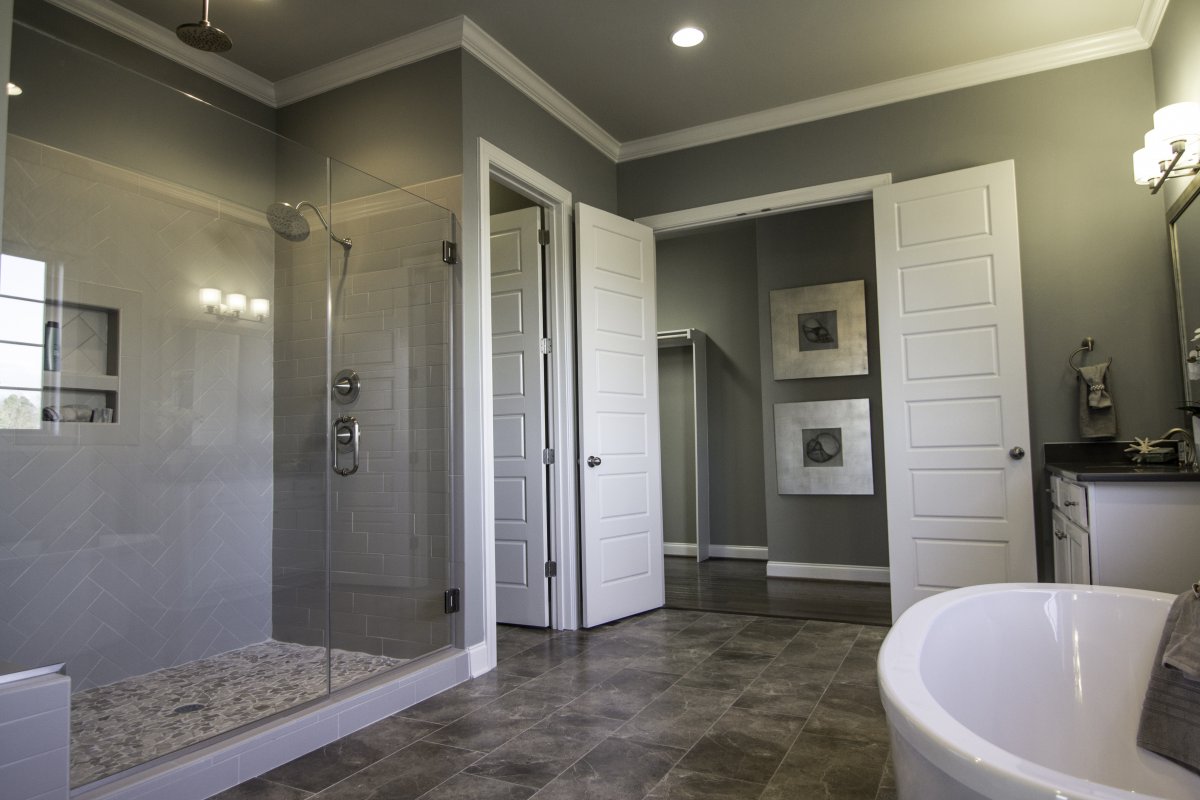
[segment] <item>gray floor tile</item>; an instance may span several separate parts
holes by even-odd
[[[688,752],[678,765],[682,768],[757,783],[765,783],[785,756],[804,724],[804,719],[743,709],[731,708],[712,727]]]
[[[442,783],[481,757],[482,753],[420,741],[359,771],[315,796],[321,800],[413,800]]]
[[[801,620],[773,619],[756,619],[723,644],[721,649],[777,655],[781,652],[795,635],[805,626],[805,622]]]
[[[772,661],[772,655],[719,650],[679,679],[679,684],[692,687],[719,691],[740,692],[746,689]]]
[[[763,784],[746,782],[711,774],[697,772],[675,767],[659,782],[645,800],[754,800],[760,796],[764,789]]]
[[[402,716],[440,723],[449,723],[491,702],[509,691],[527,683],[530,679],[525,677],[506,674],[496,669],[479,677],[465,682],[401,712]]]
[[[681,750],[611,737],[599,744],[538,793],[539,800],[625,800],[644,797],[684,754]]]
[[[568,705],[568,709],[581,713],[598,715],[620,720],[628,720],[638,713],[676,681],[675,676],[632,669],[624,669],[578,697]]]
[[[490,777],[537,789],[546,785],[603,740],[622,723],[616,720],[564,710],[556,713],[512,739],[467,769],[470,774]]]
[[[898,800],[899,796],[898,789],[896,785],[892,759],[889,755],[884,767],[880,781],[878,791],[875,800]]]
[[[701,663],[719,648],[720,642],[713,642],[696,644],[694,640],[681,644],[673,637],[656,651],[647,654],[632,662],[631,666],[638,669],[676,675],[683,675]]]
[[[210,798],[209,800],[304,800],[314,796],[306,791],[292,787],[269,782],[261,778],[254,778]]]
[[[629,656],[618,656],[586,651],[531,680],[523,687],[531,690],[555,693],[575,697],[596,686],[632,664],[633,658]]]
[[[263,775],[266,780],[312,792],[318,792],[439,729],[437,724],[399,717],[390,717],[285,764]]]
[[[880,643],[876,641],[864,641],[860,638],[852,647],[839,668],[833,682],[858,684],[877,688],[877,662]]]
[[[775,773],[762,796],[763,800],[792,800],[811,797],[832,800],[875,800],[887,752],[887,745],[874,742],[852,742],[811,734],[806,731],[800,735]]]
[[[693,746],[725,712],[737,698],[736,693],[726,693],[688,687],[672,686],[617,731],[616,736],[648,743],[675,747],[686,750]]]
[[[777,668],[772,664],[737,698],[735,706],[739,708],[757,710],[806,718],[811,714],[834,676],[834,671],[788,667]]]
[[[561,639],[548,639],[500,661],[497,668],[503,672],[532,678],[540,675],[562,662],[574,657],[588,647],[581,642]]]
[[[805,732],[844,739],[878,742],[884,744],[888,743],[888,732],[884,713],[877,688],[867,686],[832,683],[807,721]]]
[[[548,694],[517,689],[431,734],[426,740],[435,743],[485,752],[493,750],[546,717],[567,702],[568,698]]]
[[[806,629],[797,634],[787,646],[778,654],[776,665],[785,665],[798,668],[837,670],[853,645],[853,637],[830,636],[810,633]]]
[[[835,638],[853,640],[864,630],[865,626],[861,625],[817,620],[809,620],[805,625],[803,630],[805,634],[823,636],[829,638]]]
[[[871,641],[882,642],[891,629],[889,626],[885,626],[865,625],[859,635],[858,641]]]
[[[520,786],[484,777],[461,773],[451,778],[420,796],[420,800],[527,800],[536,790],[528,787]]]

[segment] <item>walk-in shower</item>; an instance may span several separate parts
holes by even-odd
[[[71,784],[85,785],[312,701],[450,646],[455,618],[444,611],[451,557],[450,470],[452,267],[441,260],[443,240],[454,239],[452,214],[432,203],[18,22],[13,33],[12,76],[26,91],[9,106],[0,292],[0,660],[31,666],[64,662],[72,683]],[[261,302],[261,314],[213,314],[199,297],[216,289],[234,310],[249,297]],[[342,443],[335,423],[352,417],[358,438]],[[355,375],[355,397],[338,391],[342,373]],[[306,235],[311,210],[330,237]],[[288,207],[277,198],[308,198]]]

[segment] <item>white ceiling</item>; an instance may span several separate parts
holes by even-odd
[[[640,155],[982,82],[1145,48],[1152,41],[1167,0],[211,0],[210,21],[232,37],[235,47],[222,57],[174,46],[173,27],[200,19],[202,0],[49,0],[145,43],[158,42],[160,52],[230,79],[224,81],[270,102],[284,103],[402,62],[446,48],[444,36],[417,33],[443,22],[471,52],[489,54],[529,94],[567,121],[594,127],[588,138],[615,156]],[[669,44],[669,33],[686,22],[706,29],[708,40],[686,51]]]

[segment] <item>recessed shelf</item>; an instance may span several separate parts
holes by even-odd
[[[119,382],[119,377],[115,375],[106,375],[88,374],[58,371],[43,371],[43,388],[48,389],[77,390],[97,392],[114,392],[118,390]]]

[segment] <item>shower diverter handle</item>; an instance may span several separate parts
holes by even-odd
[[[360,453],[360,428],[357,420],[354,416],[344,415],[337,418],[332,424],[331,447],[331,468],[337,474],[344,477],[356,473],[359,467]],[[339,446],[352,446],[352,462],[350,467],[339,467]]]

